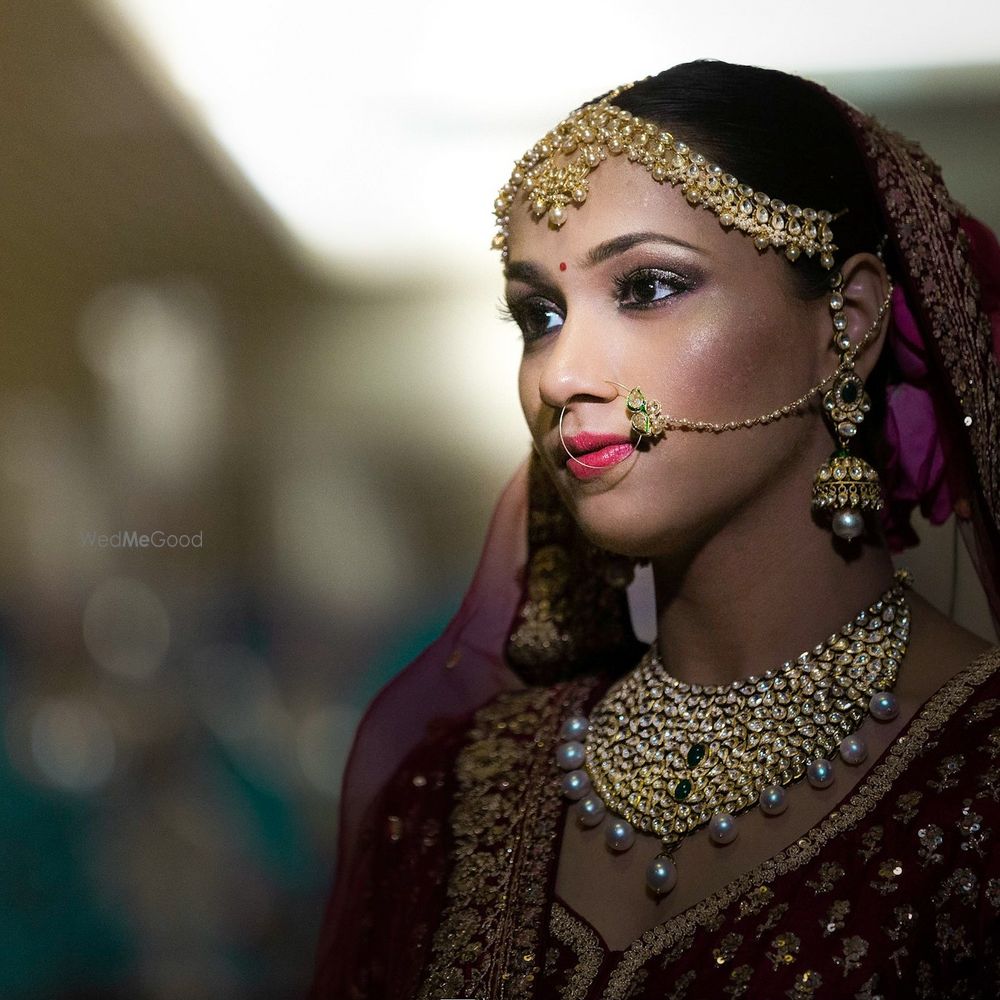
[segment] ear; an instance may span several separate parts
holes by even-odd
[[[843,311],[847,319],[846,332],[854,349],[868,338],[855,357],[855,370],[864,380],[870,374],[881,353],[889,323],[889,308],[883,308],[890,288],[890,282],[883,262],[872,253],[858,253],[846,260],[840,268],[844,281],[839,291],[843,298]],[[837,359],[841,355],[834,339],[837,332],[833,328],[831,310],[829,349]]]

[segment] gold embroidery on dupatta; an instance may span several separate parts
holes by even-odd
[[[572,949],[577,958],[576,966],[569,976],[566,987],[559,992],[562,1000],[585,1000],[589,988],[598,974],[603,958],[604,953],[595,932],[577,920],[557,902],[553,902],[550,923],[550,929],[553,936],[564,945]]]
[[[776,855],[699,902],[664,922],[649,929],[627,948],[610,978],[603,1000],[622,1000],[635,973],[650,959],[659,955],[738,899],[812,860],[825,845],[838,835],[854,828],[880,802],[909,764],[927,748],[929,735],[939,729],[986,679],[1000,667],[1000,646],[983,653],[941,687],[912,719],[907,732],[892,744],[881,761],[864,777],[845,802],[803,837]]]
[[[850,902],[847,900],[836,900],[831,905],[826,917],[818,920],[823,930],[823,936],[827,937],[839,930],[843,929],[846,923],[846,919],[850,911]]]
[[[860,967],[861,962],[868,953],[869,949],[869,942],[864,938],[858,935],[853,935],[842,939],[842,954],[833,956],[833,963],[842,969],[845,979],[851,972]]]
[[[588,677],[553,688],[531,688],[505,693],[477,712],[465,746],[454,763],[458,790],[449,822],[453,840],[445,910],[434,936],[431,959],[418,1000],[438,1000],[442,997],[465,996],[494,1000],[531,996],[542,966],[538,942],[545,905],[543,884],[552,864],[557,821],[562,809],[558,775],[553,760],[560,721],[570,714],[578,714],[597,678]]]
[[[750,965],[742,965],[732,970],[730,974],[730,984],[723,990],[727,995],[733,998],[741,997],[746,994],[749,988],[749,983],[752,978],[754,970]]]

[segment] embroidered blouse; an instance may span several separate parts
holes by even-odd
[[[598,675],[501,694],[466,723],[433,734],[409,756],[381,795],[381,828],[367,831],[366,848],[375,851],[381,876],[368,887],[356,937],[345,951],[330,955],[312,996],[378,1000],[699,1000],[703,998],[995,998],[1000,992],[1000,646],[981,655],[929,699],[857,785],[825,819],[792,845],[694,905],[642,934],[624,950],[611,950],[588,922],[554,892],[566,808],[553,753],[567,715],[588,712],[610,681]]]

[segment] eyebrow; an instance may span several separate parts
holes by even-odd
[[[605,241],[592,248],[580,262],[580,267],[591,267],[617,256],[638,245],[651,242],[668,244],[681,247],[695,252],[701,255],[706,255],[706,251],[681,239],[652,231],[641,231],[625,234]]]
[[[653,231],[640,231],[625,234],[600,243],[587,252],[577,265],[583,268],[593,267],[644,243],[658,243],[676,246],[692,251],[703,256],[708,256],[706,251],[681,239]],[[508,280],[518,280],[532,284],[545,284],[543,270],[530,262],[522,261],[515,261],[505,266],[504,277]]]
[[[504,276],[506,280],[518,280],[530,284],[545,284],[542,269],[531,263],[524,261],[515,261],[507,265],[504,269]]]

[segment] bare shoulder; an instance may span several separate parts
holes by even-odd
[[[900,670],[899,691],[901,696],[922,702],[945,683],[984,653],[994,648],[995,644],[961,626],[939,611],[916,591],[910,591],[907,596],[911,611],[910,643],[905,666]]]

